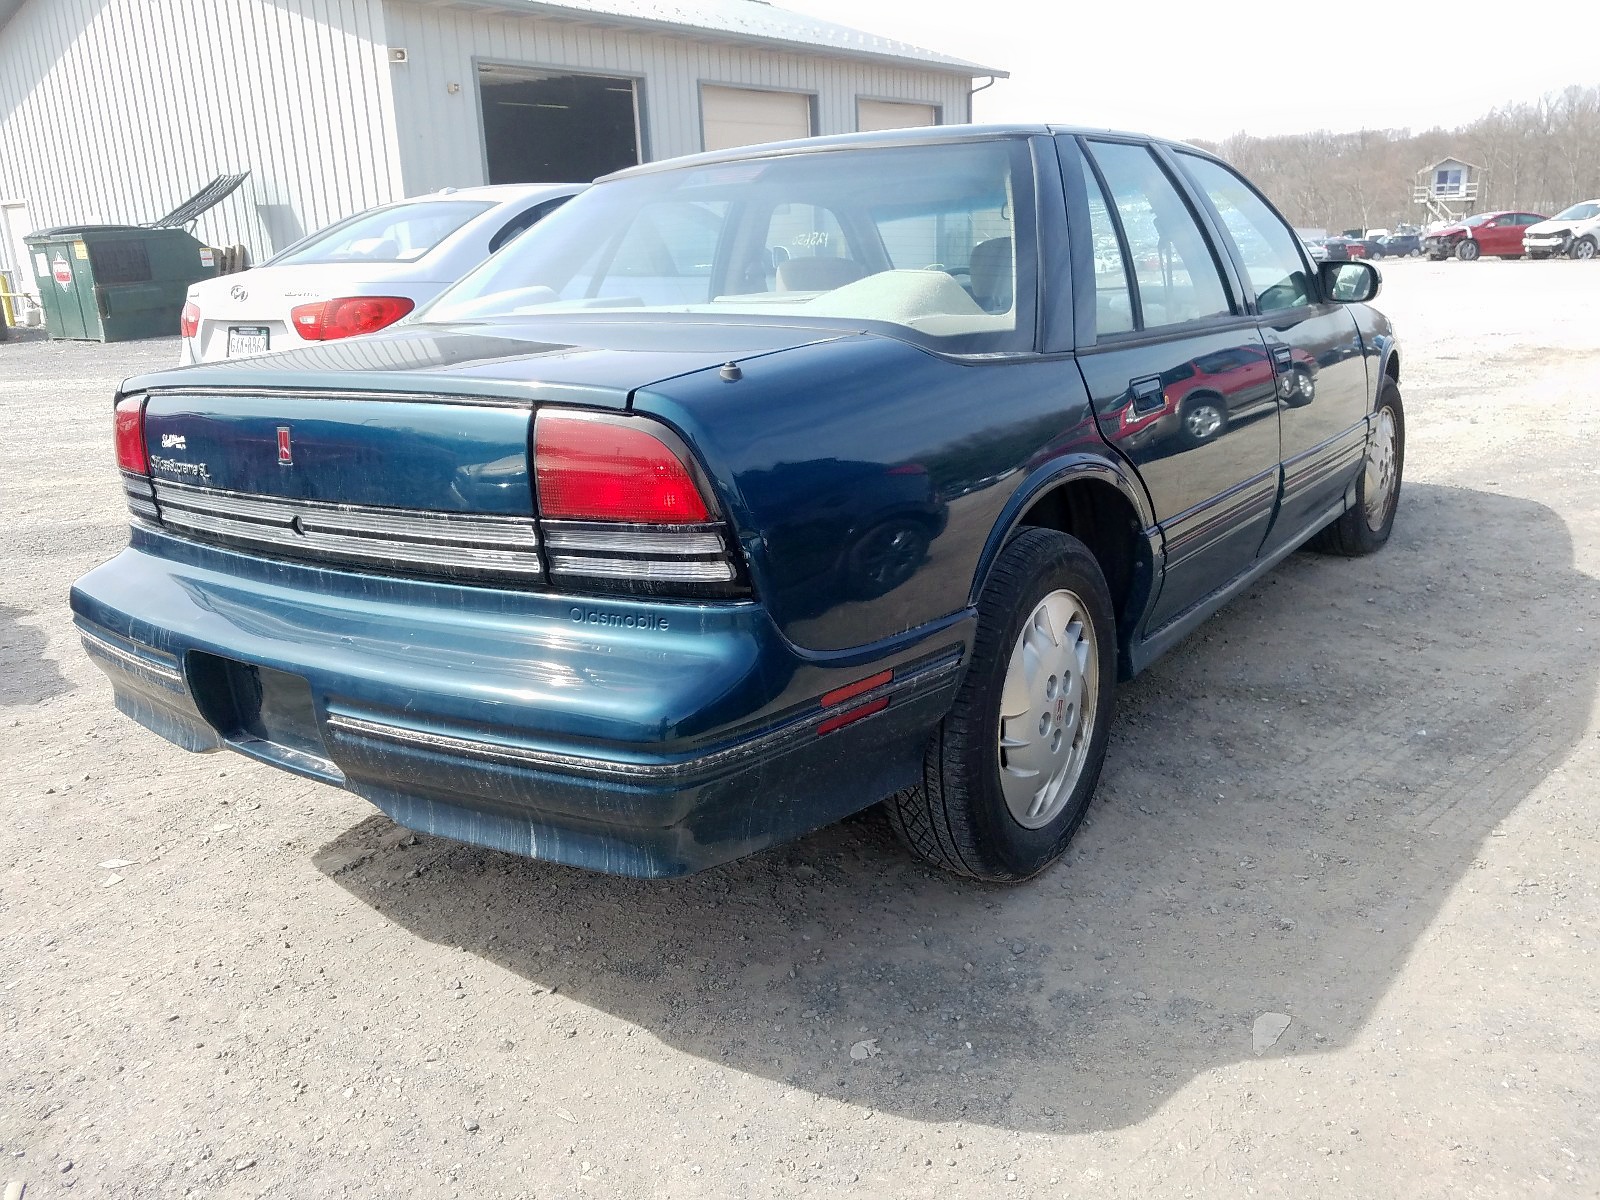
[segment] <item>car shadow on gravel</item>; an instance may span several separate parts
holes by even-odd
[[[318,852],[318,867],[413,936],[467,951],[711,1062],[886,1113],[1031,1131],[1097,1131],[1137,1122],[1208,1070],[1260,1055],[1304,1055],[1341,1047],[1356,1036],[1451,890],[1469,878],[1481,842],[1540,785],[1584,731],[1595,686],[1600,587],[1576,569],[1563,521],[1541,504],[1476,491],[1408,484],[1393,543],[1383,554],[1358,562],[1298,554],[1122,693],[1109,763],[1091,816],[1063,863],[1020,888],[979,887],[924,868],[901,851],[875,810],[757,857],[682,880],[646,882],[600,876],[428,838],[403,846],[384,817],[364,821]],[[1291,1018],[1276,1044],[1256,1049],[1252,1028],[1264,1012]]]
[[[71,689],[71,684],[61,673],[56,664],[44,657],[46,639],[42,629],[24,619],[38,616],[27,611],[0,604],[0,706],[28,705],[65,693]]]

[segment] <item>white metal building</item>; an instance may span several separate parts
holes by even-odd
[[[141,223],[156,219],[219,174],[249,170],[245,186],[200,220],[196,233],[211,244],[245,243],[255,260],[353,211],[409,194],[491,182],[585,179],[636,162],[779,138],[969,120],[974,81],[1003,72],[774,7],[760,0],[11,0],[0,0],[0,270],[22,264],[20,238],[38,227],[92,222]]]

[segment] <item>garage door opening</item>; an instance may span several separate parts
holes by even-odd
[[[804,138],[812,135],[812,99],[810,94],[704,85],[701,90],[703,149],[710,151],[768,142]]]
[[[641,162],[636,84],[632,79],[505,67],[480,64],[478,77],[489,183],[580,182]]]
[[[939,113],[937,108],[931,104],[864,99],[858,99],[858,131],[872,131],[933,126],[939,124]]]

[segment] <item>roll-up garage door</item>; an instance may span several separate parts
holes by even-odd
[[[861,99],[858,103],[858,131],[865,131],[932,126],[939,124],[937,109],[932,105],[917,103],[884,101]]]
[[[708,85],[702,87],[702,112],[704,147],[707,151],[811,136],[811,97],[801,93],[735,88]]]

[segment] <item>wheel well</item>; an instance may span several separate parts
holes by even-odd
[[[1018,525],[1047,528],[1068,534],[1083,542],[1097,560],[1106,579],[1121,635],[1125,638],[1147,594],[1151,578],[1149,552],[1136,508],[1115,486],[1096,480],[1073,480],[1055,488],[1035,501],[1023,515]]]
[[[1398,350],[1394,350],[1389,356],[1385,365],[1385,375],[1393,382],[1398,384],[1400,380],[1400,358]]]

